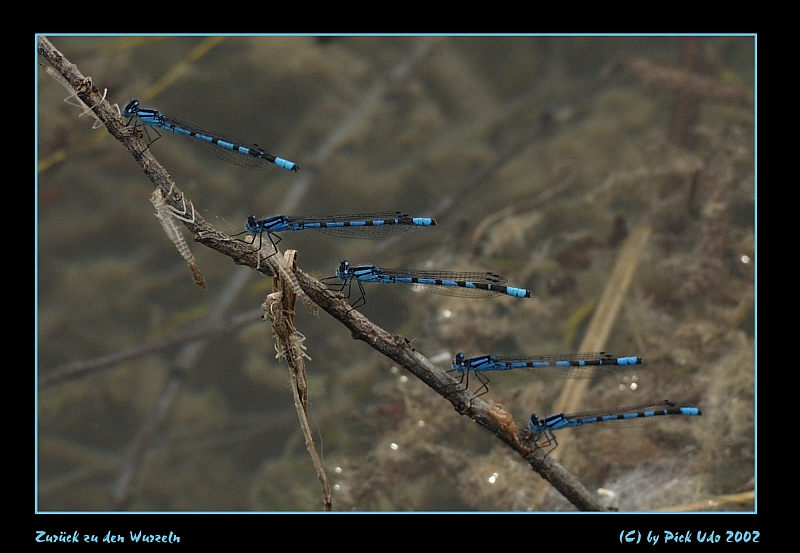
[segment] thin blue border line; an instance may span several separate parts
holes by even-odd
[[[757,56],[757,33],[662,33],[646,34],[632,33],[610,34],[577,33],[553,34],[536,33],[532,34],[470,33],[459,34],[407,33],[347,34],[328,33],[308,34],[291,33],[277,34],[238,34],[202,33],[170,34],[154,33],[49,33],[41,32],[34,35],[34,81],[37,92],[39,88],[38,53],[37,41],[39,36],[229,36],[431,36],[456,36],[557,37],[584,36],[599,37],[653,36],[658,37],[709,36],[754,37],[754,240],[754,409],[755,413],[754,436],[755,455],[754,464],[754,511],[725,511],[726,515],[740,514],[749,515],[758,514],[758,435],[757,318],[757,277],[758,255],[757,204],[758,188],[757,153],[758,149],[757,138],[758,133],[757,84],[758,69]],[[40,511],[38,504],[39,457],[38,452],[38,306],[39,302],[38,293],[38,128],[39,120],[37,95],[34,108],[36,125],[34,131],[34,169],[35,175],[34,198],[34,234],[35,240],[34,273],[34,346],[35,350],[34,401],[34,448],[36,472],[34,486],[34,513],[38,515],[85,515],[89,514],[106,515],[129,515],[144,514],[149,515],[214,514],[326,514],[446,514],[450,513],[465,514],[523,514],[522,512],[496,511],[465,512],[455,511],[374,512],[370,511],[327,512],[291,511]],[[709,515],[720,514],[720,511],[696,511],[677,513],[668,513],[653,511],[595,512],[568,512],[536,511],[528,514],[612,515],[617,514],[688,514]]]
[[[672,33],[510,33],[418,33],[411,32],[403,33],[396,32],[388,33],[333,33],[327,32],[315,33],[216,33],[212,32],[206,33],[193,32],[189,33],[66,33],[57,33],[37,32],[35,36],[85,37],[123,37],[127,36],[156,37],[206,37],[210,36],[237,37],[318,37],[323,36],[348,37],[512,37],[617,37],[757,37],[757,33],[741,33],[737,32],[725,33],[676,32]]]
[[[757,85],[758,72],[757,55],[757,35],[754,39],[754,138],[754,144],[754,264],[753,268],[754,276],[753,294],[754,298],[753,308],[754,330],[754,421],[754,512],[758,512],[758,412],[758,392],[757,349],[758,337],[757,318],[757,306],[758,302],[757,295],[758,238],[757,213],[758,180],[757,157],[758,147],[757,138],[758,134]]]
[[[39,359],[38,337],[39,333],[38,322],[39,305],[38,290],[38,247],[39,243],[38,230],[38,192],[39,180],[38,163],[39,159],[38,138],[39,121],[38,104],[39,95],[38,34],[34,38],[35,45],[34,50],[34,79],[36,94],[34,104],[35,123],[34,130],[34,172],[35,176],[34,183],[34,249],[35,253],[34,258],[34,367],[34,451],[35,458],[34,499],[34,513],[40,514],[38,502],[39,497],[38,490],[38,479],[40,474],[38,445],[39,441],[38,432],[38,413],[39,387],[38,383]]]

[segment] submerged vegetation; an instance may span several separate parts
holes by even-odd
[[[298,250],[297,266],[317,277],[332,276],[341,258],[383,266],[495,271],[532,292],[532,300],[477,300],[416,293],[408,287],[372,285],[361,312],[446,370],[455,351],[517,355],[579,351],[604,291],[614,287],[615,269],[627,266],[632,276],[602,348],[645,358],[647,365],[592,381],[576,406],[561,405],[563,382],[538,379],[520,370],[497,374],[485,399],[502,405],[524,427],[529,413],[602,408],[669,399],[702,406],[699,420],[659,422],[632,427],[571,429],[559,461],[610,507],[625,510],[655,510],[750,491],[753,486],[755,180],[752,37],[340,37],[324,41],[309,37],[176,37],[136,41],[111,37],[52,37],[53,42],[120,106],[135,96],[152,105],[258,139],[299,162],[301,172],[249,171],[221,163],[168,135],[150,147],[203,216],[229,235],[242,231],[247,215],[338,213],[399,210],[437,218],[437,229],[383,242],[340,240],[317,233],[287,236],[280,246]],[[273,285],[267,278],[193,243],[190,272],[155,220],[147,182],[123,149],[62,100],[64,89],[39,76],[38,263],[38,507],[47,510],[319,511],[320,486],[298,425],[286,371],[260,307]],[[304,337],[308,419],[331,485],[333,510],[574,510],[523,461],[435,393],[324,314],[316,318],[299,306],[294,326]],[[752,498],[715,508],[750,511]],[[620,255],[635,237],[644,237],[630,259]],[[191,282],[199,265],[207,291]]]

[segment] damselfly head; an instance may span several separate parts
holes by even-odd
[[[132,99],[126,106],[123,111],[124,116],[130,116],[134,115],[138,112],[138,108],[140,103],[137,99]]]

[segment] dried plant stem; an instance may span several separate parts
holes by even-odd
[[[272,323],[273,335],[276,341],[277,358],[284,359],[288,366],[294,402],[306,446],[318,475],[323,493],[323,507],[325,511],[330,511],[332,507],[331,492],[322,461],[316,449],[308,421],[308,398],[305,359],[310,359],[303,344],[305,337],[294,328],[295,301],[299,290],[301,297],[306,295],[298,286],[294,278],[284,278],[283,275],[291,275],[296,268],[297,251],[288,249],[284,254],[284,258],[278,260],[282,269],[281,276],[273,279],[274,292],[268,295],[263,307],[266,315]]]
[[[606,344],[634,275],[635,271],[651,232],[649,227],[640,227],[633,230],[621,247],[616,263],[610,274],[607,284],[579,347],[579,351],[605,351]],[[585,379],[576,379],[567,381],[556,404],[557,408],[569,412],[579,410],[584,403],[582,399],[591,380]],[[568,442],[570,436],[565,436],[559,439],[559,448],[551,454],[558,459],[564,450],[564,444]]]
[[[639,227],[632,232],[623,244],[602,296],[588,327],[578,351],[603,351],[620,309],[625,295],[629,289],[636,268],[651,232],[649,227]],[[556,405],[559,409],[568,412],[578,410],[589,383],[588,379],[567,380]],[[565,444],[570,444],[570,436],[566,434],[559,439],[559,447],[550,455],[556,459],[560,459],[565,449]],[[540,502],[546,489],[541,487],[538,498]]]

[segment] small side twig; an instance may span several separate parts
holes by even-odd
[[[310,359],[303,344],[305,337],[294,328],[294,312],[298,291],[302,298],[305,294],[300,288],[296,288],[296,280],[283,278],[284,274],[290,275],[296,267],[297,251],[287,249],[283,259],[278,260],[282,269],[281,276],[273,279],[274,292],[268,295],[263,305],[265,315],[272,323],[273,335],[276,341],[276,357],[285,360],[288,366],[295,407],[307,447],[322,487],[323,495],[323,507],[325,511],[330,511],[332,507],[331,492],[323,464],[314,444],[308,420],[308,398],[305,359]]]

